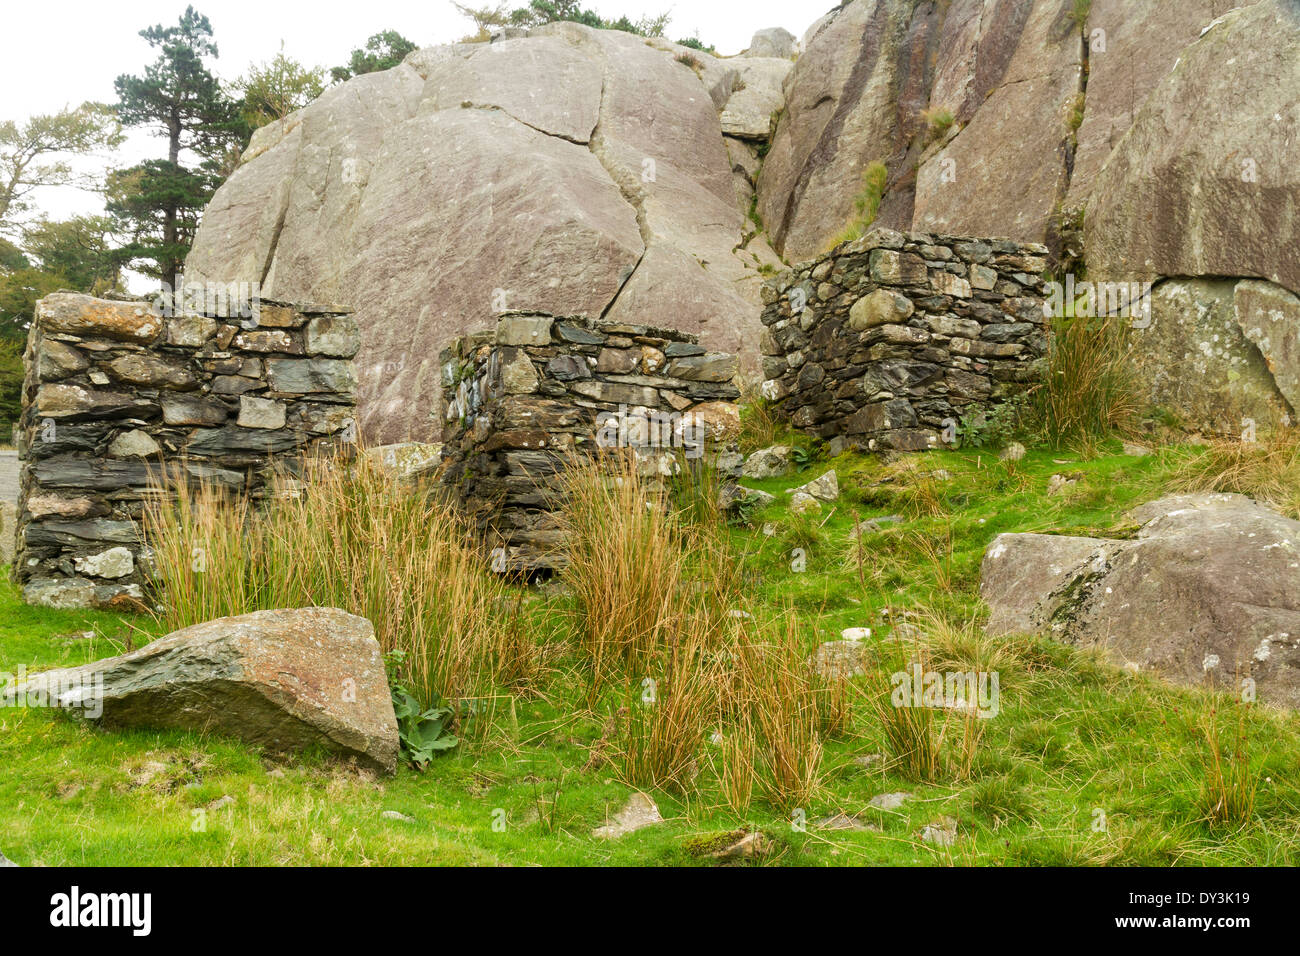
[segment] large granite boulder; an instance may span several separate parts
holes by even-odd
[[[1054,242],[1065,211],[1071,221],[1086,206],[1087,262],[1093,277],[1110,278],[1109,271],[1156,276],[1256,276],[1298,292],[1293,280],[1300,261],[1268,238],[1294,231],[1297,187],[1296,126],[1300,10],[1294,0],[1193,0],[1175,5],[1138,0],[1093,0],[1082,23],[1076,5],[1055,0],[955,0],[940,5],[907,0],[848,0],[820,18],[804,36],[805,49],[786,84],[786,103],[759,181],[759,206],[776,250],[792,262],[820,253],[851,218],[864,164],[883,161],[890,173],[877,221],[890,228]],[[1255,181],[1242,181],[1248,165]]]
[[[1083,69],[1080,33],[1069,17],[1069,5],[1052,2],[1015,3],[957,0],[944,20],[940,50],[951,55],[939,62],[929,100],[930,110],[951,112],[956,133],[925,155],[916,177],[913,230],[1042,241],[1048,236],[1051,217],[1069,182],[1066,116],[1082,89]]]
[[[785,105],[783,85],[793,66],[792,60],[767,57],[744,57],[737,61],[733,89],[720,116],[723,133],[728,136],[765,142],[771,138],[771,123]]]
[[[1279,288],[1263,282],[1192,278],[1165,280],[1153,286],[1150,323],[1138,322],[1133,331],[1133,358],[1148,402],[1175,412],[1185,427],[1209,434],[1239,436],[1253,421],[1260,433],[1293,420],[1300,360],[1296,345],[1300,329],[1300,301]],[[1280,391],[1279,380],[1288,383],[1288,392]]]
[[[1239,693],[1249,678],[1261,702],[1293,708],[1300,705],[1300,523],[1242,495],[1174,495],[1139,507],[1130,517],[1140,527],[1134,540],[1114,540],[1034,534],[999,534],[983,557],[980,592],[992,611],[987,627],[991,633],[1046,632],[1067,643],[1106,649],[1115,661],[1187,686],[1211,684]]]
[[[1266,0],[1224,13],[1178,54],[1177,62],[1144,99],[1132,123],[1094,177],[1084,220],[1085,255],[1091,278],[1150,279],[1160,276],[1234,276],[1263,278],[1300,293],[1300,260],[1294,241],[1300,226],[1300,73],[1300,4],[1293,0]]]
[[[1185,48],[1199,38],[1204,29],[1218,17],[1236,7],[1248,6],[1256,0],[1181,0],[1177,3],[1161,3],[1148,0],[1092,0],[1087,23],[1088,74],[1083,117],[1076,136],[1066,207],[1073,210],[1085,204],[1096,176],[1135,120],[1149,94],[1174,67]]]
[[[775,249],[791,263],[819,255],[854,216],[854,200],[861,190],[864,167],[875,159],[886,163],[891,173],[891,188],[897,181],[914,134],[924,126],[919,113],[927,106],[927,55],[937,38],[935,27],[942,16],[934,4],[916,4],[910,0],[854,0],[827,14],[804,36],[806,46],[786,84],[786,103],[758,180],[758,209]],[[909,201],[895,214],[887,207],[882,211],[881,224],[903,229],[909,225],[911,210]]]
[[[136,651],[83,666],[40,673],[3,692],[9,702],[18,697],[73,709],[108,725],[221,732],[281,753],[316,747],[345,755],[386,774],[395,772],[399,737],[381,652],[370,621],[334,608],[263,611],[210,621],[179,630]]]
[[[804,49],[785,85],[785,105],[760,172],[738,174],[737,193],[745,196],[745,176],[757,183],[757,204],[774,250],[792,263],[823,252],[854,218],[864,165],[879,160],[888,172],[875,223],[886,228],[1045,242],[1065,265],[1082,264],[1093,281],[1178,281],[1156,297],[1156,328],[1144,332],[1139,350],[1149,371],[1152,397],[1203,430],[1237,430],[1241,420],[1294,419],[1300,370],[1295,313],[1289,295],[1299,295],[1300,165],[1300,2],[1293,0],[1191,0],[1180,4],[1130,0],[1096,0],[1087,6],[1052,0],[958,0],[937,5],[909,0],[848,0],[817,20],[803,38]],[[1257,279],[1262,286],[1239,286],[1238,279]],[[1219,337],[1200,337],[1211,324]]]
[[[749,46],[743,55],[748,57],[767,58],[783,58],[788,59],[793,55],[796,39],[793,35],[781,27],[762,29],[754,33]]]
[[[770,125],[788,62],[743,57],[730,62],[663,41],[560,23],[488,44],[459,44],[416,51],[400,67],[350,80],[255,136],[240,166],[207,208],[186,266],[188,281],[261,281],[264,296],[352,305],[363,336],[357,361],[359,418],[363,434],[372,443],[436,439],[440,434],[438,352],[456,335],[491,327],[500,313],[516,309],[684,328],[713,349],[743,353],[755,365],[762,273],[782,263],[747,224],[722,133],[722,114],[740,135],[758,137]]]

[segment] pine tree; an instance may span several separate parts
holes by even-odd
[[[180,273],[202,210],[231,166],[230,155],[246,142],[249,131],[236,102],[227,96],[204,60],[219,56],[210,21],[190,6],[174,26],[152,26],[139,33],[160,55],[141,75],[123,75],[116,78],[117,112],[123,125],[150,128],[168,140],[167,157],[110,173],[108,209],[131,239],[119,252],[122,262],[148,275],[170,283]]]

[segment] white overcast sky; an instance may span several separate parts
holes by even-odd
[[[49,0],[6,4],[4,36],[0,38],[0,120],[19,120],[90,100],[114,101],[113,80],[122,73],[138,73],[154,55],[137,31],[157,23],[174,24],[187,5],[185,0]],[[200,0],[193,5],[211,21],[221,57],[213,64],[220,77],[232,81],[252,63],[271,59],[283,43],[287,54],[309,65],[333,66],[346,62],[349,52],[375,33],[393,28],[420,46],[452,42],[471,32],[471,23],[457,13],[449,0],[382,0],[295,2],[280,0]],[[726,56],[746,48],[754,30],[781,25],[799,37],[821,15],[837,4],[835,0],[589,0],[583,4],[608,19],[672,12],[667,36],[674,40],[696,35]],[[99,196],[70,189],[43,190],[34,197],[39,211],[55,219],[103,211]],[[136,133],[116,155],[99,157],[97,165],[129,165],[160,152],[161,142]],[[468,6],[482,6],[491,0],[468,0]]]

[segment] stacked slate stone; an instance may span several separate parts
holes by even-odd
[[[870,450],[926,450],[960,437],[962,423],[982,420],[990,410],[1043,378],[1047,343],[1043,304],[1047,249],[1043,245],[925,234],[905,234],[879,229],[770,280],[763,289],[763,392],[793,425],[842,446]]]
[[[441,355],[445,415],[444,480],[452,487],[492,553],[495,570],[525,573],[564,566],[563,536],[557,514],[556,476],[572,457],[620,446],[634,448],[646,474],[665,475],[697,458],[715,454],[734,433],[738,420],[735,355],[706,351],[693,335],[675,330],[528,313],[504,313],[494,330],[457,339]]]
[[[254,498],[266,493],[274,467],[288,468],[322,444],[355,439],[355,375],[351,361],[359,346],[358,327],[345,310],[303,308],[265,301],[241,318],[222,318],[218,310],[163,315],[151,302],[105,300],[63,292],[39,301],[28,341],[22,415],[19,425],[20,491],[15,572],[28,602],[59,606],[123,607],[140,604],[148,574],[139,526],[151,482],[167,484],[179,473]]]

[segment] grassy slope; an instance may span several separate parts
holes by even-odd
[[[905,780],[884,761],[861,767],[854,759],[886,750],[871,709],[859,705],[850,733],[827,744],[823,790],[804,832],[758,801],[742,817],[725,808],[707,783],[689,799],[654,793],[666,823],[613,841],[594,840],[589,831],[620,807],[629,792],[613,763],[583,770],[605,714],[583,709],[576,660],[562,644],[564,598],[535,596],[529,614],[556,644],[544,696],[519,701],[489,739],[466,746],[421,774],[405,769],[384,782],[323,759],[279,762],[229,741],[194,734],[98,731],[45,711],[0,710],[0,851],[22,864],[691,864],[690,840],[745,825],[762,828],[775,842],[773,861],[787,864],[1076,863],[1292,863],[1300,862],[1300,793],[1293,770],[1300,755],[1300,721],[1256,710],[1249,716],[1251,767],[1260,784],[1252,822],[1238,830],[1205,824],[1201,796],[1207,743],[1200,727],[1212,698],[1199,692],[1170,689],[1046,641],[1024,642],[1026,652],[1004,664],[1000,715],[986,722],[971,776],[925,785]],[[858,683],[885,686],[895,657],[883,608],[933,607],[959,618],[979,615],[978,567],[985,546],[1000,531],[1049,530],[1096,534],[1117,528],[1127,507],[1157,495],[1168,473],[1189,450],[1135,459],[1112,452],[1086,462],[1039,450],[1013,466],[985,452],[942,452],[891,465],[849,456],[836,461],[842,502],[813,520],[797,520],[779,503],[733,534],[745,556],[751,608],[758,614],[793,606],[814,641],[833,639],[844,626],[872,626],[875,670]],[[25,608],[9,585],[0,590],[0,666],[65,666],[111,653],[133,632],[137,644],[148,621]],[[944,814],[959,819],[962,836],[950,850],[917,841],[919,827]],[[863,539],[862,585],[848,533],[855,520],[890,514],[907,519]],[[880,827],[878,832],[819,831],[810,821],[842,809]],[[897,811],[863,810],[872,795],[903,789],[916,796]],[[1077,470],[1083,477],[1062,496],[1045,496],[1048,476]],[[818,464],[794,478],[750,483],[777,494],[824,471]],[[792,547],[807,551],[807,571],[790,570]],[[66,635],[89,628],[101,634],[94,647]],[[1096,808],[1106,812],[1106,832],[1093,832]],[[207,814],[203,830],[195,811],[233,797]],[[399,811],[415,822],[382,818],[384,810]],[[933,482],[923,476],[940,468],[950,476]],[[493,828],[504,809],[505,830]]]

